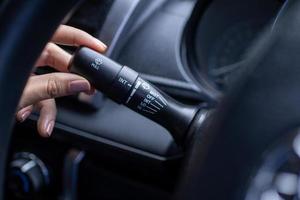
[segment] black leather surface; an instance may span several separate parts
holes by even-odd
[[[264,151],[275,141],[300,125],[300,95],[299,91],[300,85],[300,70],[299,66],[300,60],[299,54],[300,50],[300,5],[298,1],[297,5],[287,18],[285,18],[278,24],[277,29],[272,36],[266,35],[263,38],[250,53],[250,59],[248,63],[245,67],[244,77],[237,82],[235,88],[223,102],[215,114],[215,119],[210,126],[205,132],[205,137],[198,138],[191,150],[191,154],[187,163],[181,193],[177,199],[187,199],[191,200],[195,199],[211,200],[220,199],[227,200],[244,199],[244,197],[248,182],[259,163]]]

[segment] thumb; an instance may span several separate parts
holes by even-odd
[[[75,94],[81,92],[88,92],[92,90],[91,86],[87,80],[79,76],[74,74],[64,73],[52,73],[43,75],[35,76],[31,76],[28,81],[19,104],[19,109],[36,103],[43,100]]]

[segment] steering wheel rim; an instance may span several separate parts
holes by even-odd
[[[0,153],[0,199],[4,199],[4,185],[7,156],[10,140],[10,134],[14,119],[14,113],[26,81],[35,62],[43,49],[60,23],[68,12],[74,7],[79,0],[66,0],[62,1],[48,0],[34,0],[26,1],[11,0],[3,2],[0,12],[0,97],[0,103],[2,110],[0,114],[0,128],[1,132],[0,137],[0,144],[1,148]]]
[[[281,19],[273,33],[265,33],[250,51],[244,74],[236,83],[214,114],[214,119],[207,127],[195,140],[186,163],[178,199],[220,199],[226,200],[245,199],[249,184],[255,171],[263,161],[265,152],[281,138],[297,128],[300,124],[300,95],[299,91],[300,81],[299,55],[300,49],[300,3],[296,2]]]

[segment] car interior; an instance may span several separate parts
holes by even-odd
[[[111,200],[228,200],[300,200],[300,105],[300,3],[295,0],[111,0],[66,0],[62,1],[44,0],[19,1],[15,0],[4,0],[0,6],[0,104],[3,109],[0,115],[1,140],[0,161],[0,199],[54,199],[65,200],[88,199]],[[94,95],[80,94],[56,99],[58,114],[53,134],[50,138],[43,138],[37,133],[36,125],[39,113],[34,113],[23,123],[16,122],[14,115],[17,104],[34,62],[60,23],[75,27],[85,31],[104,42],[109,47],[103,56],[84,48],[60,46],[74,55],[70,71],[89,77],[98,90]],[[120,73],[132,80],[127,91],[115,82],[105,87],[105,77],[82,68],[91,64],[85,58],[95,59],[96,65],[120,68],[116,76],[120,82]],[[54,72],[53,68],[47,66],[34,70],[37,75]],[[140,100],[152,99],[151,107],[145,110]]]

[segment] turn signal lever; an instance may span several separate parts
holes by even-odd
[[[75,53],[70,63],[69,68],[70,72],[78,74],[89,80],[94,87],[105,94],[113,100],[128,107],[146,117],[156,122],[169,130],[177,144],[184,145],[185,141],[192,129],[194,130],[200,123],[198,119],[200,114],[199,113],[199,108],[182,104],[178,102],[148,82],[141,78],[137,72],[126,66],[123,66],[115,62],[109,58],[97,52],[86,47],[80,47]]]

